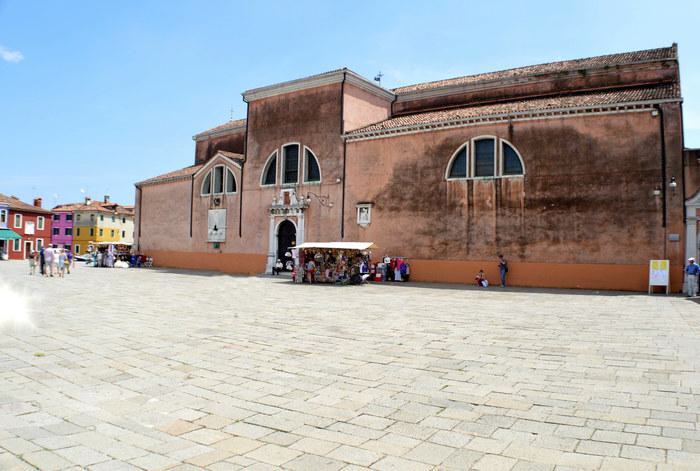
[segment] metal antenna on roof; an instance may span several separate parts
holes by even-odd
[[[230,109],[230,121],[233,121],[233,116],[234,110],[233,105]]]
[[[381,78],[382,78],[384,74],[383,75],[381,71],[379,71],[377,75],[374,77],[374,81],[379,82],[377,83],[381,85]]]

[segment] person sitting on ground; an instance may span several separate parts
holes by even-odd
[[[475,278],[476,285],[482,287],[487,287],[488,285],[488,281],[486,277],[485,273],[483,269],[480,269]]]
[[[277,260],[273,267],[272,268],[272,275],[279,275],[282,269],[283,269],[283,265],[280,259],[277,259]]]

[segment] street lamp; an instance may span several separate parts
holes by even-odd
[[[307,194],[306,199],[310,201],[312,198],[312,196],[316,198],[321,206],[331,208],[333,207],[333,202],[329,202],[329,195],[319,195],[315,193],[311,192],[307,192]]]

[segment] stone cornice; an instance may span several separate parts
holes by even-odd
[[[454,128],[511,121],[521,121],[558,118],[575,116],[583,114],[612,114],[617,113],[647,111],[652,110],[654,105],[666,103],[681,103],[683,99],[677,98],[672,99],[654,100],[632,102],[551,109],[544,109],[476,116],[474,117],[457,118],[439,121],[398,126],[391,128],[349,133],[341,136],[347,141],[356,141],[386,138],[400,135]]]
[[[344,79],[349,83],[368,92],[387,100],[393,100],[395,95],[392,91],[382,88],[371,81],[348,69],[340,69],[321,74],[249,90],[242,94],[244,101],[249,102],[261,99],[302,90],[320,87],[326,85],[340,83]]]

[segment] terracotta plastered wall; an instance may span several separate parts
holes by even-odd
[[[203,137],[196,141],[195,152],[195,164],[206,162],[214,156],[220,150],[242,154],[244,153],[245,130],[240,130],[235,132],[231,132],[221,135],[210,137]]]
[[[344,94],[343,115],[344,113],[344,132],[348,132],[362,127],[382,121],[391,117],[391,100],[377,96],[353,85],[346,83],[343,88]]]
[[[142,231],[138,235],[139,250],[143,253],[149,253],[154,250],[165,251],[186,251],[191,250],[191,240],[189,235],[190,221],[190,203],[191,179],[186,179],[173,182],[141,186],[140,203],[137,197],[136,206],[137,214],[141,219],[141,224],[136,223],[136,229]]]
[[[530,121],[468,127],[429,133],[420,133],[384,139],[348,143],[348,208],[346,219],[346,240],[370,240],[378,244],[383,252],[421,260],[492,261],[500,251],[515,263],[646,265],[649,259],[669,257],[676,267],[681,260],[676,252],[665,244],[667,232],[673,230],[682,235],[678,222],[675,197],[669,196],[667,230],[662,227],[662,198],[653,195],[653,190],[663,184],[661,174],[660,120],[647,112]],[[462,143],[480,135],[494,135],[512,142],[524,158],[525,176],[492,180],[444,181],[449,159]],[[356,224],[354,204],[361,201],[373,201],[372,224],[365,229]],[[668,155],[669,173],[675,171],[680,158]],[[675,147],[674,136],[666,136],[667,154]],[[667,126],[676,126],[672,121],[666,120]]]

